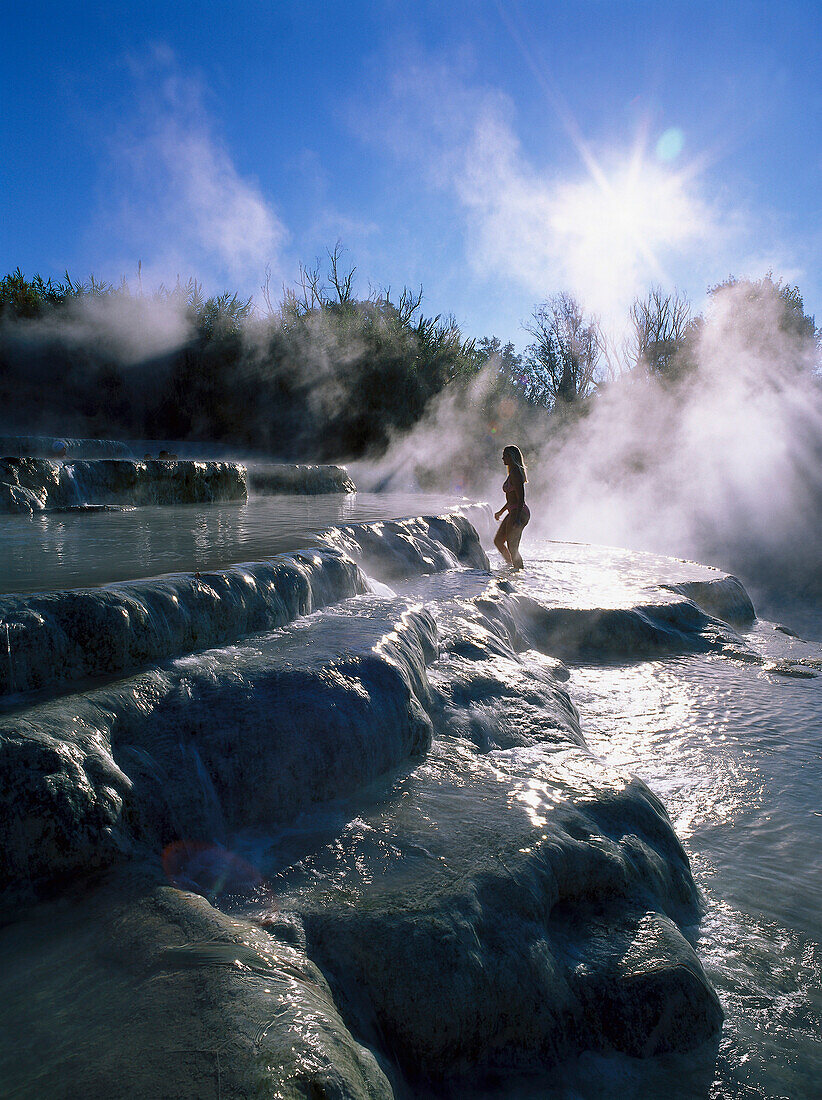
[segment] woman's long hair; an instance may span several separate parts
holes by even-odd
[[[526,468],[522,454],[518,447],[513,445],[507,445],[503,452],[503,460],[506,465],[510,467],[516,467],[521,476],[523,484],[528,482]]]

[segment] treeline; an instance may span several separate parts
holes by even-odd
[[[533,338],[517,364],[519,386],[530,402],[558,412],[578,412],[599,389],[617,379],[650,380],[669,387],[692,381],[705,357],[702,344],[708,317],[695,313],[687,297],[679,291],[668,292],[657,286],[631,304],[626,334],[616,340],[604,331],[597,317],[587,316],[579,302],[569,293],[556,293],[537,305],[524,328]],[[708,312],[722,315],[718,325],[725,348],[730,352],[732,343],[764,361],[779,359],[780,366],[817,374],[821,365],[822,329],[816,329],[814,317],[806,315],[801,291],[769,273],[759,280],[729,278],[708,289]]]
[[[417,424],[439,395],[452,396],[455,409],[471,404],[476,455],[494,455],[500,435],[529,441],[545,435],[547,417],[583,416],[599,390],[617,378],[654,379],[667,386],[681,385],[699,370],[699,345],[705,323],[682,294],[653,288],[631,306],[627,334],[616,343],[570,293],[556,293],[538,304],[524,328],[531,338],[522,353],[492,336],[467,340],[453,317],[425,316],[421,292],[405,288],[395,299],[385,290],[357,297],[354,268],[343,266],[340,246],[329,252],[327,272],[302,267],[298,284],[275,302],[267,279],[258,304],[228,293],[208,298],[195,280],[144,293],[139,277],[136,288],[90,281],[27,279],[19,270],[0,279],[0,424],[7,431],[186,440],[264,452],[293,460],[343,460],[383,451],[391,439]],[[730,279],[709,291],[710,302],[725,302],[729,325],[766,344],[769,334],[789,335],[797,348],[797,370],[819,366],[820,332],[805,311],[801,292],[769,274],[758,281]]]
[[[475,375],[487,358],[475,341],[464,337],[454,318],[424,315],[421,294],[405,288],[395,300],[387,290],[356,297],[354,268],[342,269],[340,247],[329,253],[329,273],[302,267],[299,285],[273,303],[267,281],[259,307],[235,294],[206,297],[195,280],[147,293],[122,284],[26,279],[19,270],[0,281],[0,415],[7,430],[37,430],[212,442],[298,459],[350,458],[385,448],[391,436],[416,424],[430,400],[452,382]],[[174,328],[175,318],[181,335],[151,354],[137,355],[134,348],[156,346],[164,328]]]

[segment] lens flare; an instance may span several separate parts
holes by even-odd
[[[684,146],[684,134],[682,130],[676,127],[672,127],[665,130],[657,141],[656,148],[656,155],[658,159],[664,162],[670,162],[676,159],[680,154]]]
[[[241,857],[218,844],[188,839],[174,841],[166,846],[162,853],[162,860],[164,871],[170,883],[178,888],[202,894],[212,899],[233,896],[264,898],[271,905],[274,901],[270,888],[258,870]]]

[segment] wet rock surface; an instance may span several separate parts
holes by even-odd
[[[315,802],[346,794],[429,747],[432,726],[424,708],[424,662],[434,645],[430,615],[369,596],[345,613],[326,612],[278,632],[253,636],[240,645],[184,657],[108,687],[33,705],[0,719],[0,889],[45,883],[58,876],[87,872],[125,858],[139,849],[158,850],[176,839],[218,839],[228,829],[251,823],[288,821]]]
[[[680,594],[691,600],[705,612],[735,626],[748,626],[755,620],[756,615],[752,601],[741,582],[734,576],[722,576],[716,579],[684,581],[672,586],[671,590]]]
[[[615,1049],[641,1058],[691,1048],[717,1035],[723,1012],[682,929],[698,919],[699,902],[685,855],[658,800],[641,782],[595,761],[585,746],[574,707],[560,683],[555,664],[534,653],[515,654],[504,601],[481,598],[440,608],[441,655],[429,670],[435,738],[430,753],[379,802],[363,808],[332,841],[287,866],[270,868],[282,906],[294,908],[305,925],[310,952],[333,983],[345,1015],[367,1041],[390,1053],[400,1077],[442,1096],[475,1089],[498,1074],[535,1072],[585,1049]],[[473,651],[467,656],[461,640],[471,635]]]
[[[352,493],[356,492],[356,486],[345,467],[333,465],[275,464],[251,464],[249,468],[249,491],[255,495],[296,494]]]
[[[0,462],[0,511],[26,514],[89,505],[115,505],[136,506],[152,504],[162,505],[222,501],[245,501],[247,497],[246,470],[242,465],[227,462],[171,460],[130,461],[119,459],[84,460],[61,462],[39,458],[2,458]]]
[[[351,556],[369,573],[381,580],[390,582],[410,577],[435,573],[464,566],[487,570],[489,563],[476,531],[469,518],[459,512],[445,516],[430,516],[389,522],[359,523],[331,529],[325,537],[327,543]]]
[[[47,903],[21,921],[0,929],[0,949],[4,958],[0,1006],[0,1077],[5,1095],[28,1097],[180,1098],[277,1096],[287,1100],[313,1100],[317,1097],[388,1100],[393,1092],[372,1053],[355,1041],[340,1016],[325,979],[299,944],[292,944],[248,922],[222,914],[200,896],[152,883],[148,875],[132,874],[97,882],[78,897]]]
[[[180,574],[84,589],[25,595],[0,595],[0,645],[5,644],[6,660],[0,662],[0,698],[90,677],[112,678],[159,659],[228,642],[249,633],[282,626],[303,614],[367,591],[367,581],[355,560],[366,561],[383,576],[454,569],[466,564],[487,569],[488,562],[473,528],[463,516],[458,515],[355,525],[327,534],[328,549],[276,556],[271,561],[241,564],[201,574]]]
[[[641,781],[591,755],[569,691],[567,660],[633,660],[670,652],[745,652],[745,642],[704,610],[715,591],[673,592],[659,585],[630,600],[593,598],[552,606],[524,594],[514,577],[492,578],[474,529],[463,515],[346,526],[328,534],[328,551],[224,571],[225,584],[199,605],[191,576],[100,589],[99,615],[139,621],[132,601],[155,602],[148,617],[168,619],[165,645],[183,647],[172,660],[148,649],[143,673],[53,698],[12,698],[0,720],[0,881],[4,950],[17,962],[0,979],[0,996],[20,1053],[12,1071],[18,1095],[209,1095],[253,1095],[366,1097],[504,1093],[507,1074],[538,1075],[584,1051],[617,1051],[637,1059],[690,1050],[716,1040],[723,1014],[690,941],[701,903],[685,855],[660,801]],[[76,641],[73,676],[101,668],[131,631],[103,627],[112,644],[95,647],[93,628]],[[673,576],[671,585],[697,580],[720,585],[710,610],[734,615],[743,598],[720,577]],[[23,600],[17,610],[56,623],[59,593]],[[359,566],[400,592],[368,593]],[[199,648],[194,619],[209,625],[212,648]],[[86,1034],[85,1058],[71,1040]],[[115,1078],[136,1061],[130,1080]]]
[[[19,596],[0,596],[0,641],[5,642],[8,658],[0,664],[0,697],[85,679],[123,675],[152,661],[234,640],[242,635],[283,626],[299,616],[366,591],[366,580],[358,567],[340,554],[330,550],[304,554],[282,555],[268,563],[251,563],[200,574],[183,574],[94,588]]]

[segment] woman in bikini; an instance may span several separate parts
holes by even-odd
[[[508,476],[502,487],[506,497],[506,505],[496,513],[494,518],[499,520],[507,510],[507,515],[502,521],[494,540],[495,545],[506,562],[515,569],[523,569],[523,562],[518,550],[522,533],[530,518],[530,512],[525,502],[525,486],[527,478],[523,457],[517,446],[507,446],[502,453],[502,459],[508,470]]]

